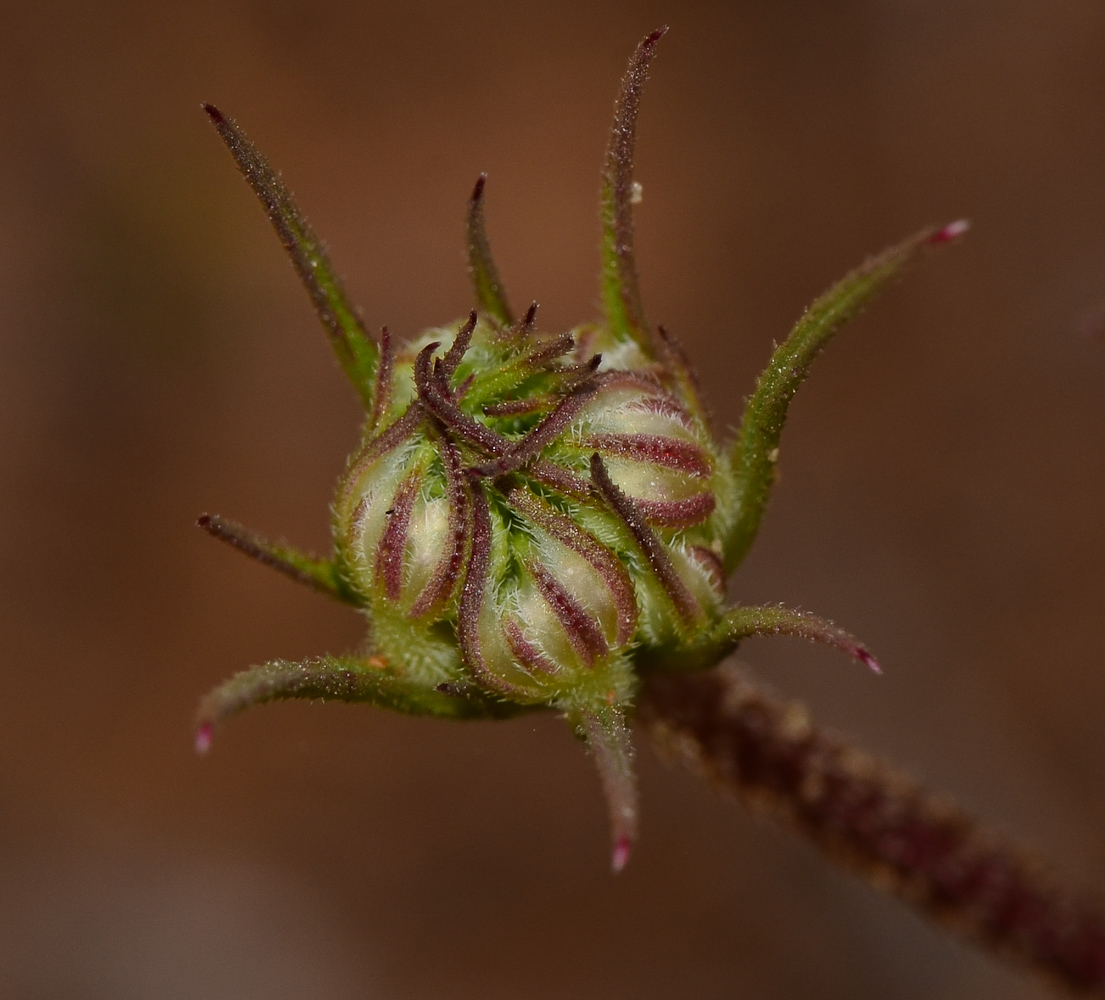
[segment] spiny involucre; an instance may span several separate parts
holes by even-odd
[[[397,348],[385,327],[378,341],[369,336],[318,241],[281,181],[235,123],[212,106],[205,108],[262,203],[314,302],[342,367],[364,401],[364,438],[339,481],[333,512],[334,553],[322,560],[267,541],[231,522],[205,514],[199,524],[248,554],[365,612],[370,633],[360,654],[265,664],[234,676],[202,699],[196,747],[207,750],[216,721],[249,705],[280,698],[334,698],[453,718],[499,718],[542,707],[563,712],[596,761],[610,811],[615,871],[624,866],[637,831],[637,801],[628,718],[639,683],[646,673],[713,667],[750,634],[789,634],[829,643],[878,669],[862,644],[825,620],[781,607],[725,607],[725,581],[755,539],[774,479],[779,439],[790,400],[819,350],[923,245],[949,241],[965,229],[963,222],[925,231],[869,260],[810,307],[760,377],[733,443],[723,447],[712,435],[693,372],[672,335],[645,321],[633,253],[633,156],[639,97],[661,28],[640,42],[621,85],[601,183],[601,286],[604,318],[558,335],[538,329],[535,304],[519,319],[511,309],[490,252],[483,216],[484,176],[474,186],[467,214],[468,259],[477,307],[468,315]]]

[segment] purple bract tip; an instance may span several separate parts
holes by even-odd
[[[213,728],[211,722],[205,722],[200,725],[197,730],[195,736],[195,749],[197,753],[204,754],[208,751],[211,745],[213,734]]]
[[[952,241],[962,235],[970,229],[970,222],[964,218],[950,223],[942,228],[938,230],[929,237],[927,242],[931,244],[940,244]]]
[[[612,856],[612,870],[616,874],[622,871],[625,867],[629,859],[632,845],[629,837],[623,835],[616,840]]]
[[[856,654],[859,659],[875,673],[881,675],[883,671],[877,660],[867,650],[859,649]]]

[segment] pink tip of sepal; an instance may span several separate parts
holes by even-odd
[[[210,748],[213,736],[213,725],[209,722],[204,722],[196,730],[194,743],[195,749],[198,754],[205,754]]]
[[[936,245],[946,243],[954,240],[967,232],[970,228],[970,222],[965,219],[959,219],[946,225],[932,234],[927,241],[929,244]]]
[[[624,835],[617,838],[614,847],[612,857],[612,871],[616,874],[621,872],[625,867],[628,862],[631,853],[632,843],[629,837]]]
[[[857,658],[861,660],[863,663],[875,673],[881,675],[883,671],[880,665],[873,655],[864,649],[859,649],[856,653]]]

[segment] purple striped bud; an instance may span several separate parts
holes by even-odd
[[[788,634],[828,643],[875,667],[866,647],[829,622],[782,607],[723,607],[726,580],[756,537],[776,472],[779,438],[790,400],[826,341],[924,246],[948,242],[963,232],[965,222],[926,231],[866,262],[808,309],[756,385],[735,440],[722,450],[710,433],[693,373],[674,337],[645,323],[633,252],[633,206],[641,197],[632,175],[636,116],[645,75],[663,28],[640,42],[621,85],[603,173],[601,271],[604,321],[555,336],[536,329],[536,303],[516,323],[491,256],[483,219],[484,176],[476,184],[468,205],[468,263],[478,308],[463,322],[432,330],[396,351],[386,327],[378,344],[370,338],[322,248],[278,176],[233,121],[209,105],[207,111],[266,210],[314,302],[339,361],[366,406],[365,436],[340,481],[333,509],[334,555],[323,560],[265,540],[232,521],[205,514],[200,526],[262,562],[364,611],[370,626],[361,655],[265,664],[229,679],[202,702],[195,746],[207,750],[215,721],[250,704],[285,697],[338,698],[449,718],[500,717],[540,706],[562,710],[595,758],[610,812],[615,871],[625,865],[636,829],[636,795],[627,718],[641,672],[712,667],[749,635]]]
[[[662,367],[595,328],[553,337],[527,326],[507,326],[473,315],[465,324],[429,332],[378,368],[389,381],[376,392],[389,403],[341,482],[335,507],[339,559],[347,580],[369,609],[376,652],[424,684],[470,683],[510,700],[563,707],[628,701],[634,689],[628,654],[637,646],[672,643],[716,617],[723,597],[717,507],[729,471],[700,418]],[[636,361],[636,369],[616,368],[590,351],[600,336],[612,357]]]

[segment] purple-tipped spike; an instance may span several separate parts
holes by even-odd
[[[613,849],[611,866],[614,874],[620,873],[625,867],[628,862],[631,852],[632,842],[628,836],[622,836],[617,839]]]
[[[848,632],[830,621],[809,613],[780,606],[738,606],[729,610],[714,630],[715,636],[713,649],[719,656],[732,651],[741,640],[753,636],[787,635],[830,646],[860,662],[877,674],[883,673],[880,664],[862,642]]]
[[[198,726],[195,734],[194,741],[195,750],[197,754],[206,754],[210,748],[213,736],[213,725],[209,722],[204,722]]]
[[[970,221],[962,218],[946,225],[929,236],[927,242],[931,245],[938,245],[952,241],[964,234],[970,229]]]
[[[628,861],[637,832],[639,818],[637,788],[633,765],[634,752],[630,731],[621,708],[605,706],[599,709],[584,709],[574,715],[574,723],[585,738],[597,768],[608,808],[612,843],[612,869],[616,873],[622,870]]]
[[[881,675],[883,671],[880,665],[873,655],[863,648],[857,648],[854,653],[855,657],[860,660],[875,673]]]

